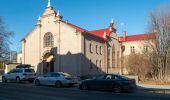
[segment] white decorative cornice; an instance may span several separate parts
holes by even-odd
[[[104,30],[103,38],[106,39],[106,32]]]
[[[39,15],[38,21],[42,20],[41,19],[41,17]]]
[[[51,7],[51,0],[48,0],[48,4],[47,7]]]
[[[60,16],[60,13],[58,9],[57,14],[57,16]]]
[[[114,19],[112,17],[111,22],[112,23],[114,23]]]

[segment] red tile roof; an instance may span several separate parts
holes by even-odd
[[[121,37],[123,36],[119,37],[119,41],[122,42],[127,42],[132,41],[136,41],[148,39],[150,38],[149,35],[150,34],[138,34],[140,35],[136,35],[126,36],[126,40],[124,41],[123,41],[123,37]]]
[[[84,32],[88,31],[84,29],[70,23],[63,21],[63,22],[72,27],[76,29],[76,32]]]
[[[105,32],[107,36],[110,36],[110,33],[109,28],[104,28],[106,29],[94,30],[89,32],[96,36],[103,38],[104,38],[104,34]]]
[[[90,31],[84,29],[72,24],[67,22],[63,22],[70,26],[76,29],[76,32],[85,32],[90,35],[95,37],[100,38],[105,40],[104,36],[104,32],[106,32],[106,35],[110,36],[108,35],[110,35],[109,28],[102,29],[98,30]]]

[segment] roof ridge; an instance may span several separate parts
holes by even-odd
[[[89,30],[87,30],[83,28],[73,24],[65,21],[61,21],[63,22],[70,25],[74,27],[80,28],[80,29],[88,31]]]
[[[144,34],[138,34],[128,35],[125,37],[131,36],[135,36],[146,35],[150,35],[146,33],[142,33]]]
[[[90,29],[90,33],[92,31],[97,31],[106,29],[110,29],[108,28],[101,28],[103,29],[91,30]]]

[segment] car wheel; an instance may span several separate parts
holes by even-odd
[[[121,86],[120,85],[116,85],[113,87],[113,91],[116,93],[120,93],[122,90]]]
[[[73,87],[75,85],[73,84],[69,84],[69,87]]]
[[[6,83],[6,79],[3,75],[2,80],[3,81],[1,82]]]
[[[88,88],[87,84],[83,83],[80,87],[81,90],[87,90]]]
[[[55,86],[58,88],[60,88],[62,85],[60,81],[56,81]]]
[[[35,80],[35,85],[38,86],[40,85],[40,81],[39,80]]]
[[[21,81],[19,77],[16,77],[16,83],[21,83]]]
[[[29,83],[33,83],[33,80],[29,80]]]

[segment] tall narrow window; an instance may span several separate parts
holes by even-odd
[[[102,61],[100,59],[100,70],[102,67]]]
[[[96,45],[96,54],[98,54],[98,45]]]
[[[135,47],[133,46],[131,46],[131,53],[135,53]]]
[[[89,44],[90,53],[92,53],[92,43]]]
[[[102,46],[100,46],[100,53],[102,56]]]
[[[53,47],[54,43],[54,41],[53,36],[51,32],[47,32],[44,36],[43,40],[44,46],[45,47]]]
[[[112,67],[115,67],[115,46],[113,44],[112,51]]]
[[[98,67],[98,60],[96,60],[96,67]]]

